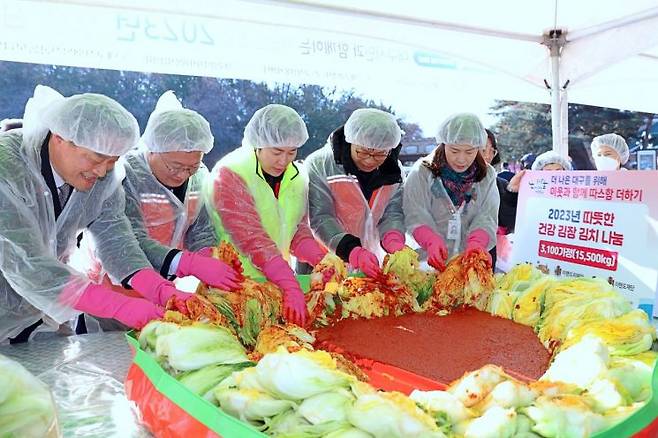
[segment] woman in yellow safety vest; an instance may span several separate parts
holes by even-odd
[[[293,162],[299,149],[308,139],[307,129],[302,119],[292,108],[282,105],[271,104],[259,109],[253,116],[245,128],[242,146],[222,158],[214,167],[209,180],[207,202],[209,213],[219,239],[231,242],[239,252],[245,274],[254,277],[263,275],[283,290],[284,317],[289,321],[302,325],[306,322],[307,312],[303,293],[287,260],[291,254],[301,261],[315,265],[321,260],[325,252],[315,240],[308,224],[307,213],[308,178],[303,170]]]

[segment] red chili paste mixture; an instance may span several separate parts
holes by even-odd
[[[316,347],[324,350],[340,352],[353,359],[369,359],[400,368],[445,384],[459,378],[466,372],[475,370],[487,364],[493,364],[503,367],[506,371],[533,379],[538,379],[548,367],[550,356],[531,328],[475,309],[455,310],[445,317],[427,313],[409,314],[398,317],[386,317],[371,319],[345,319],[316,332]]]

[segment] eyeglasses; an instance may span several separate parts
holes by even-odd
[[[364,149],[356,148],[355,149],[356,156],[364,160],[369,158],[375,161],[381,161],[386,159],[389,155],[391,151],[374,153]]]
[[[201,163],[200,163],[195,166],[188,167],[184,166],[173,166],[167,163],[167,161],[163,158],[161,154],[158,155],[163,164],[169,173],[173,176],[184,174],[190,176],[194,174],[199,170]]]

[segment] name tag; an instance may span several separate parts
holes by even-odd
[[[451,240],[456,240],[460,238],[461,232],[461,222],[459,213],[455,213],[448,223],[448,227],[447,238]]]

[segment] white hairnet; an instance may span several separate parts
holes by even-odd
[[[256,111],[245,127],[243,142],[243,146],[251,147],[256,149],[265,148],[289,147],[298,148],[302,146],[309,138],[306,126],[303,120],[295,110],[287,106],[278,104],[270,104]]]
[[[351,114],[344,127],[345,139],[348,143],[374,149],[390,150],[398,146],[401,140],[402,132],[394,116],[387,112],[371,108],[363,108],[356,110]]]
[[[596,155],[601,146],[608,146],[613,149],[619,154],[622,166],[629,160],[629,148],[624,138],[617,134],[613,133],[609,133],[594,138],[591,144],[592,155]]]
[[[543,153],[538,156],[535,160],[530,170],[543,170],[544,167],[550,164],[558,164],[563,167],[564,170],[572,170],[572,167],[568,159],[565,158],[556,152],[551,150]]]
[[[477,148],[485,148],[487,141],[487,135],[484,127],[477,116],[471,113],[459,113],[449,116],[441,125],[437,133],[436,138],[437,144],[470,145]]]
[[[35,149],[41,146],[49,131],[48,127],[44,126],[41,115],[49,106],[66,99],[60,93],[49,87],[41,85],[36,85],[33,96],[29,98],[26,104],[23,117],[23,142],[31,148]]]
[[[135,117],[116,101],[104,95],[87,93],[54,100],[51,92],[50,104],[41,107],[43,109],[38,116],[40,124],[52,132],[77,145],[101,154],[113,156],[119,156],[131,149],[137,142],[139,135],[139,127]],[[38,99],[40,95],[38,88],[33,99]],[[37,107],[41,105],[34,103]]]
[[[157,153],[172,152],[183,152],[200,151],[205,154],[211,150],[214,144],[214,139],[208,121],[195,111],[183,108],[172,90],[166,92],[159,98],[154,111],[150,116],[142,139],[149,151]]]

